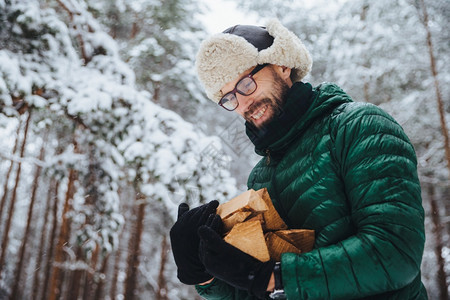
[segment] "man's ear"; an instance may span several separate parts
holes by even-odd
[[[286,83],[290,86],[292,85],[291,74],[292,69],[290,68],[289,67],[276,65],[275,67],[278,74],[282,79],[286,81]]]
[[[281,66],[277,65],[275,67],[277,71],[277,72],[284,80],[288,80],[286,79],[290,78],[291,72],[291,68],[285,66]]]
[[[291,72],[292,69],[288,67],[282,66],[281,65],[282,70],[282,74],[287,77],[284,78],[290,78]]]

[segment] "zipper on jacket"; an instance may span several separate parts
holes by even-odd
[[[268,149],[267,148],[265,152],[266,154],[266,165],[269,165],[271,161],[270,154],[270,150]]]

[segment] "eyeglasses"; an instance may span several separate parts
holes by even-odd
[[[236,92],[247,97],[255,92],[257,88],[257,84],[253,77],[254,75],[269,64],[263,64],[261,65],[257,65],[250,73],[239,80],[236,85],[234,89],[223,96],[220,100],[218,104],[224,108],[229,111],[233,111],[238,107],[239,103],[236,96]]]

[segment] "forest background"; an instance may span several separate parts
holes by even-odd
[[[207,100],[194,71],[195,55],[200,42],[210,33],[200,19],[209,11],[203,2],[186,0],[0,0],[0,186],[0,299],[199,299],[192,287],[179,284],[167,234],[174,221],[177,205],[183,201],[195,206],[213,199],[225,201],[245,190],[246,179],[251,168],[258,159],[245,135],[242,119],[224,111]],[[449,299],[450,267],[450,150],[449,146],[450,94],[450,1],[444,0],[333,0],[302,1],[260,0],[235,3],[244,14],[252,13],[262,26],[268,18],[277,17],[286,26],[300,36],[314,58],[313,70],[306,80],[316,85],[324,81],[336,82],[357,101],[372,102],[390,112],[404,128],[416,148],[426,216],[426,246],[422,266],[422,277],[431,299]]]

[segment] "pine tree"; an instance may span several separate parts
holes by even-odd
[[[219,138],[206,136],[177,115],[153,103],[154,91],[147,92],[137,89],[134,72],[120,59],[118,46],[93,17],[83,0],[59,0],[51,1],[26,0],[1,2],[0,19],[4,25],[0,30],[0,62],[9,62],[0,64],[0,122],[10,124],[33,111],[33,117],[28,135],[29,152],[24,151],[20,163],[26,165],[24,188],[14,193],[29,194],[32,189],[30,161],[37,155],[33,151],[42,139],[42,128],[48,128],[48,141],[46,145],[40,184],[56,183],[48,188],[52,190],[51,219],[43,230],[49,233],[49,243],[40,278],[43,286],[40,294],[45,299],[55,299],[71,292],[72,286],[81,297],[90,298],[102,293],[97,276],[101,276],[108,256],[119,248],[119,236],[123,228],[124,218],[122,209],[129,200],[125,194],[138,179],[141,194],[147,199],[145,205],[155,203],[164,213],[166,232],[172,222],[178,203],[184,199],[195,205],[213,199],[226,199],[235,193],[234,181],[226,170],[211,168],[209,157],[201,155],[205,147],[214,143],[217,148],[221,147]],[[39,264],[36,254],[44,252],[43,247],[32,251],[24,251],[24,258]],[[29,210],[9,205],[15,216],[25,216]],[[9,272],[2,272],[6,277],[0,281],[0,290],[13,280]],[[9,224],[12,232],[24,232],[12,219]],[[26,286],[21,290],[22,296],[31,294],[30,287]],[[11,253],[10,247],[3,247],[2,253],[5,257]],[[45,197],[36,197],[37,205],[43,205]],[[144,292],[138,288],[132,291],[138,295]],[[169,279],[176,271],[171,266]],[[154,69],[155,76],[164,71]],[[143,234],[147,234],[148,228],[142,228]],[[170,285],[180,285],[177,281]],[[111,294],[105,289],[103,294]]]

